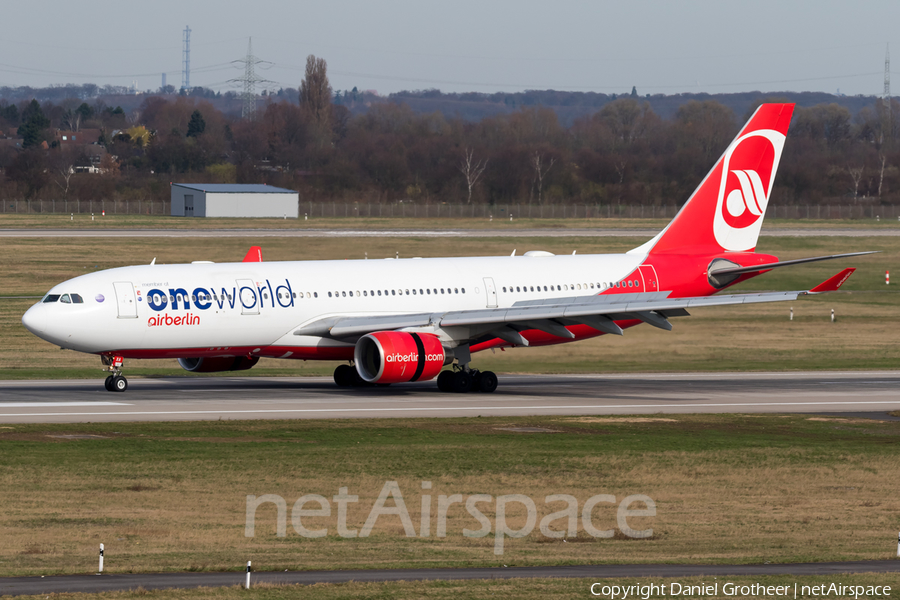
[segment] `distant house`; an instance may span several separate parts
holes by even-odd
[[[101,133],[101,129],[83,129],[76,132],[70,131],[62,131],[57,129],[54,135],[54,139],[60,147],[77,146],[83,146],[91,144],[95,144],[99,141]]]
[[[292,190],[259,184],[198,184],[172,183],[171,188],[171,216],[217,217],[284,217],[297,218],[299,214],[299,193]]]

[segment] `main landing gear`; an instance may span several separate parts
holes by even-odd
[[[123,392],[127,390],[128,384],[127,379],[122,375],[123,357],[119,356],[107,356],[105,355],[101,357],[103,363],[111,373],[105,380],[105,387],[107,391],[114,392]]]
[[[494,372],[488,371],[483,372],[456,365],[454,370],[446,370],[441,372],[437,379],[437,384],[440,391],[445,392],[463,393],[474,392],[491,393],[495,391],[498,385],[498,379]]]
[[[367,382],[361,377],[355,367],[349,364],[342,364],[335,369],[333,377],[335,382],[338,387],[388,387],[391,383],[381,383],[375,384]]]

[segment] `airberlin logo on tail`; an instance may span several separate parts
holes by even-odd
[[[725,206],[727,213],[725,217],[729,216],[734,219],[740,219],[746,212],[755,217],[760,217],[763,213],[760,202],[765,206],[766,194],[759,174],[755,171],[749,170],[732,170],[731,173],[735,175],[740,183],[740,188],[731,190],[726,197]]]
[[[779,132],[767,129],[750,132],[736,140],[726,152],[722,160],[721,178],[713,226],[716,241],[727,251],[746,251],[755,247],[783,146],[785,136]]]

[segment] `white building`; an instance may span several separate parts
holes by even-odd
[[[171,216],[218,217],[284,217],[297,218],[299,214],[299,193],[295,191],[261,184],[196,184],[175,183],[171,185]]]

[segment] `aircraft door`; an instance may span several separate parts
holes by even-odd
[[[259,293],[252,280],[246,279],[238,279],[236,282],[238,288],[237,293],[241,308],[242,315],[259,315],[261,300]]]
[[[652,265],[642,265],[638,268],[643,278],[644,288],[644,292],[655,292],[660,290],[659,283],[655,269]]]
[[[130,282],[113,282],[117,300],[118,314],[118,318],[137,318],[137,305],[135,299],[134,285]]]
[[[498,306],[497,301],[497,295],[496,288],[493,279],[494,278],[486,277],[484,281],[486,296],[486,308],[495,308]]]

